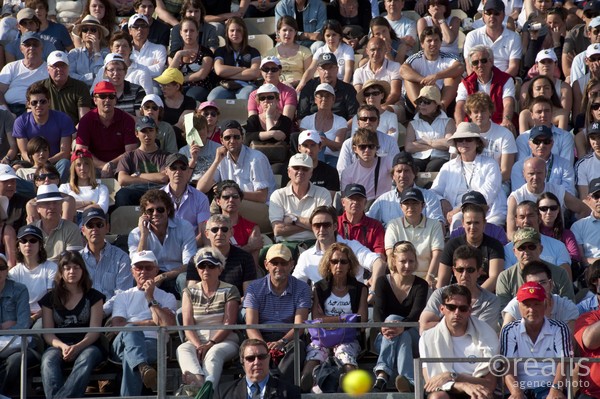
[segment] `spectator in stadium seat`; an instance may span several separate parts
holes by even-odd
[[[159,143],[159,148],[164,151],[171,154],[178,152],[177,139],[173,127],[169,124],[162,120],[164,115],[164,104],[161,98],[155,94],[148,94],[142,99],[140,111],[141,116],[148,116],[153,119],[157,126],[157,139]],[[202,142],[206,145],[209,145],[204,141]]]
[[[75,209],[80,213],[92,207],[99,207],[107,213],[110,199],[108,187],[97,180],[95,170],[91,153],[86,150],[76,150],[71,157],[70,177],[69,182],[60,185],[59,190],[63,193],[72,196],[75,200]]]
[[[519,288],[516,296],[521,319],[510,323],[503,327],[500,338],[502,355],[509,358],[531,357],[540,358],[568,358],[573,356],[573,352],[570,333],[566,323],[545,316],[548,305],[546,290],[539,282],[526,282]],[[565,364],[561,362],[509,362],[508,369],[504,377],[505,384],[513,397],[520,397],[527,396],[553,398],[565,398],[566,381]]]
[[[8,218],[5,223],[12,226],[17,232],[22,226],[26,225],[26,204],[30,197],[24,193],[17,193],[17,180],[18,178],[15,172],[9,165],[1,164],[0,167],[0,195],[8,198],[9,202],[7,212]]]
[[[480,320],[485,322],[495,330],[499,330],[498,317],[501,310],[500,301],[496,295],[480,286],[477,281],[480,275],[483,273],[482,266],[483,261],[481,252],[476,248],[471,247],[467,245],[461,245],[453,252],[452,267],[452,272],[458,284],[467,288],[471,294],[471,305],[472,315]],[[429,298],[426,306],[419,319],[420,332],[433,328],[438,324],[444,315],[440,308],[443,303],[442,301],[443,291],[448,287],[442,287],[435,290]]]
[[[598,177],[600,168],[600,123],[594,121],[587,129],[585,133],[590,146],[592,149],[591,153],[579,158],[579,160],[575,165],[577,175],[576,177],[578,194],[580,199],[585,200],[589,193],[588,188],[594,178]]]
[[[275,8],[275,15],[277,26],[283,16],[287,16],[296,20],[298,28],[296,32],[298,43],[313,50],[313,45],[315,46],[314,51],[323,44],[321,33],[327,19],[327,15],[326,4],[320,1],[314,0],[279,0]],[[303,10],[301,14],[301,19],[298,10]]]
[[[133,40],[132,58],[142,65],[144,65],[149,69],[151,77],[156,78],[162,73],[165,68],[167,57],[167,51],[164,45],[152,43],[148,40],[150,25],[146,16],[141,14],[133,14],[128,21],[128,27],[129,33]]]
[[[198,180],[197,189],[206,193],[217,183],[223,180],[234,180],[243,189],[246,200],[262,203],[267,202],[275,187],[275,182],[272,170],[266,155],[243,144],[243,129],[239,122],[232,120],[227,120],[222,123],[221,141],[224,146],[217,148],[215,159],[204,175]]]
[[[577,305],[579,316],[587,312],[598,310],[600,298],[599,290],[600,268],[600,258],[587,266],[585,279],[589,291],[581,301]]]
[[[125,112],[115,108],[117,98],[115,89],[112,83],[102,81],[95,86],[93,96],[97,108],[82,117],[78,126],[76,144],[78,149],[88,149],[94,157],[94,166],[101,171],[101,177],[114,177],[116,165],[125,152],[135,150],[138,142],[135,133],[135,120]]]
[[[131,262],[127,253],[106,241],[106,236],[110,230],[110,227],[107,214],[100,208],[90,208],[83,213],[81,223],[81,231],[86,240],[86,246],[80,251],[92,281],[92,286],[103,294],[106,300],[103,306],[104,316],[112,315],[112,308],[115,295],[132,287],[134,282],[131,273]]]
[[[182,0],[181,10],[177,9],[177,13],[181,12],[180,19],[175,19],[172,15],[168,14],[167,19],[163,18],[160,14],[162,0],[157,3],[157,12],[162,20],[174,26],[170,32],[169,52],[175,52],[181,49],[183,45],[183,40],[180,33],[181,27],[179,22],[181,18],[186,17],[194,18],[200,26],[199,30],[202,34],[197,35],[199,44],[210,49],[214,52],[219,45],[218,35],[216,27],[212,24],[206,21],[206,10],[202,0]],[[174,4],[177,2],[171,2]],[[209,19],[212,19],[212,15]]]
[[[464,211],[465,206],[472,204],[478,206],[484,210],[484,215],[486,214],[489,208],[484,196],[480,193],[476,191],[469,191],[462,196],[461,204],[461,210]],[[509,241],[503,227],[490,223],[486,221],[484,229],[485,234],[499,241],[504,247]],[[451,231],[450,239],[451,239],[465,234],[465,230],[462,225]]]
[[[187,144],[179,149],[179,153],[185,155],[190,161],[189,165],[193,170],[191,179],[191,183],[195,188],[199,179],[203,176],[213,163],[216,155],[217,149],[221,146],[220,137],[220,128],[217,128],[218,132],[215,132],[218,139],[218,143],[209,138],[208,129],[209,131],[208,119],[203,115],[215,112],[215,118],[208,117],[212,119],[216,119],[216,115],[218,111],[214,110],[196,111],[191,121],[184,123],[184,128],[186,132],[193,132],[194,129],[198,134],[204,145],[202,147],[192,139],[192,144]]]
[[[328,189],[333,196],[336,192],[340,190],[339,176],[335,168],[325,163],[318,160],[319,154],[322,148],[322,138],[316,130],[304,130],[298,137],[298,152],[301,153],[306,154],[313,160],[313,169],[310,181],[316,185]],[[287,184],[288,177],[284,176],[282,180],[282,187]]]
[[[51,184],[60,185],[60,176],[56,167],[49,162],[47,162],[34,169],[33,177],[36,193],[40,186]],[[62,211],[62,218],[66,220],[72,221],[76,220],[76,199],[67,194],[61,192],[63,203],[61,207]],[[27,204],[27,219],[28,223],[32,223],[32,222],[40,219],[37,209],[35,199],[31,199]]]
[[[49,90],[50,96],[50,105],[53,110],[60,111],[69,115],[75,126],[79,121],[90,109],[92,102],[88,86],[83,82],[69,76],[70,65],[67,53],[59,51],[54,51],[48,56],[47,63],[48,78],[40,81]]]
[[[409,54],[416,43],[418,37],[416,27],[416,22],[402,14],[405,4],[405,0],[384,0],[384,7],[388,14],[384,16],[388,21],[394,31],[400,42],[398,53],[406,55]]]
[[[582,255],[584,265],[589,265],[600,259],[600,177],[592,179],[589,185],[587,201],[592,204],[592,211],[590,215],[577,221],[571,226],[571,230],[579,244],[579,248]]]
[[[18,12],[16,17],[17,21],[17,28],[19,32],[15,40],[12,40],[5,44],[4,52],[6,63],[12,62],[16,60],[20,60],[24,58],[24,54],[19,45],[19,40],[22,35],[28,32],[37,33],[42,42],[42,51],[44,60],[52,51],[57,49],[50,39],[43,37],[40,32],[41,22],[39,18],[35,15],[35,11],[31,8],[27,7],[22,9]]]
[[[119,293],[114,298],[112,326],[119,327],[129,325],[170,326],[175,325],[175,315],[177,304],[174,296],[158,287],[156,280],[159,270],[159,262],[151,250],[141,250],[131,255],[131,272],[135,281],[135,287]],[[132,331],[130,332],[120,332],[112,343],[112,357],[122,362],[123,374],[120,390],[121,396],[140,396],[143,386],[155,391],[157,387],[157,373],[151,364],[155,363],[158,357],[157,348],[157,333],[153,331]],[[161,348],[160,353],[164,353],[165,348]]]
[[[279,98],[276,104],[281,113],[293,121],[295,118],[297,106],[297,97],[298,95],[294,89],[285,83],[281,81],[282,65],[280,59],[276,56],[266,56],[261,61],[260,66],[261,74],[264,80],[263,84],[271,84],[275,86],[279,92]],[[248,113],[249,117],[255,114],[262,114],[265,110],[265,105],[259,101],[258,94],[260,88],[252,92],[248,99]]]
[[[585,358],[598,358],[600,354],[599,350],[600,348],[600,310],[597,309],[583,314],[576,320],[574,337],[580,351],[579,355]],[[581,367],[585,368],[589,371],[581,375],[579,380],[581,384],[578,398],[583,399],[592,399],[600,395],[600,386],[599,363],[581,362]]]
[[[463,357],[485,358],[497,355],[499,345],[496,333],[490,326],[472,315],[472,298],[468,287],[457,285],[452,285],[443,289],[441,303],[439,309],[444,316],[441,322],[434,327],[423,332],[419,344],[419,353],[422,358],[434,358]],[[496,376],[490,373],[489,362],[473,363],[463,363],[437,362],[435,363],[424,363],[422,369],[425,381],[425,390],[429,399],[445,399],[459,397],[491,397],[496,385]],[[457,337],[462,344],[456,345]]]
[[[169,45],[169,42],[171,26],[167,24],[169,22],[162,19],[158,19],[153,17],[155,10],[160,18],[160,14],[157,9],[157,4],[156,0],[134,0],[133,5],[134,12],[139,15],[143,15],[147,18],[149,26],[149,31],[148,40],[152,43],[164,46],[166,49]]]
[[[532,228],[524,227],[517,231],[513,236],[514,252],[518,262],[499,274],[496,286],[496,294],[500,299],[502,309],[504,309],[511,299],[515,297],[519,287],[524,283],[522,272],[523,268],[532,261],[541,261],[540,257],[543,247],[541,241],[540,233]],[[562,268],[546,262],[551,272],[554,284],[552,293],[558,294],[574,301],[573,285],[566,271]]]
[[[294,121],[280,111],[279,98],[283,95],[275,85],[270,83],[265,83],[258,88],[254,93],[256,103],[260,104],[260,114],[253,113],[247,118],[245,143],[248,145],[255,141],[265,144],[271,144],[278,143],[289,144],[291,134],[294,127]],[[283,85],[289,88],[290,87],[284,84]],[[292,96],[295,98],[295,92]]]
[[[365,104],[377,107],[380,112],[379,124],[376,129],[392,137],[397,140],[399,134],[398,129],[398,115],[394,112],[389,111],[388,108],[391,86],[387,81],[381,80],[368,80],[360,85],[355,85],[356,87],[360,86],[360,89],[357,89],[357,99],[361,105]],[[351,131],[354,132],[358,129],[358,114],[352,118],[352,127]]]
[[[78,24],[74,26],[73,31],[74,35],[81,38],[82,46],[72,49],[68,54],[70,68],[69,73],[71,77],[82,81],[88,85],[92,85],[99,70],[103,65],[104,58],[109,52],[107,45],[107,38],[110,33],[108,29],[102,25],[99,20],[89,14]]]

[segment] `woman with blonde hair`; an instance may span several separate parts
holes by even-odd
[[[76,208],[78,213],[92,207],[98,207],[102,208],[104,212],[108,212],[109,200],[109,194],[108,189],[104,184],[100,183],[96,180],[96,171],[93,162],[92,154],[86,149],[78,149],[71,155],[70,179],[69,183],[61,184],[58,191],[75,198]]]

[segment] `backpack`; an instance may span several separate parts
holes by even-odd
[[[315,386],[312,392],[319,393],[336,393],[339,389],[339,381],[343,365],[335,357],[331,356],[326,360],[316,367],[313,371],[313,379]]]

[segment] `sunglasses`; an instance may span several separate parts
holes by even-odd
[[[542,144],[549,145],[553,143],[553,140],[551,139],[536,139],[532,140],[532,142],[533,144],[538,146]]]
[[[95,27],[83,27],[81,30],[82,33],[97,33],[98,31],[99,30]]]
[[[47,179],[51,180],[55,180],[60,178],[61,177],[57,174],[53,173],[44,173],[46,174],[41,174],[34,176],[34,180],[37,181],[43,181]]]
[[[27,41],[24,43],[22,43],[22,46],[26,47],[24,48],[35,47],[40,47],[40,43],[36,40],[30,40],[32,41]]]
[[[465,143],[470,143],[474,141],[476,139],[472,138],[458,138],[454,140],[456,143],[467,142]]]
[[[241,135],[237,134],[233,134],[235,135],[224,136],[221,138],[225,141],[229,141],[233,139],[234,140],[239,140],[241,139]]]
[[[19,238],[19,243],[24,244],[28,243],[33,244],[39,243],[39,239],[37,238],[21,238],[20,240]]]
[[[0,265],[0,271],[4,271],[8,270],[8,265]]]
[[[600,61],[600,57],[591,57],[587,59],[591,62],[596,62]]]
[[[360,151],[364,151],[368,149],[371,150],[377,149],[376,148],[377,146],[373,144],[360,144],[356,146]]]
[[[306,172],[310,171],[310,168],[301,166],[291,166],[291,168],[295,171],[304,171]]]
[[[265,101],[271,101],[275,99],[275,96],[273,95],[269,95],[267,96],[259,96],[258,99],[260,102]]]
[[[469,306],[467,305],[457,305],[446,303],[444,303],[444,305],[448,311],[453,312],[457,310],[457,309],[461,312],[463,313],[469,311]]]
[[[155,211],[159,214],[163,214],[166,210],[166,208],[164,207],[158,207],[154,208],[146,208],[144,211],[145,214],[149,216],[153,215]]]
[[[147,110],[158,111],[159,109],[160,108],[156,105],[144,105],[144,110]]]
[[[347,259],[332,259],[334,258],[330,259],[330,263],[335,265],[340,264],[345,265],[349,264],[349,260]]]
[[[487,58],[481,58],[483,59],[476,60],[472,60],[471,63],[474,66],[479,66],[480,64],[485,65],[483,64],[487,64],[488,60]]]
[[[429,105],[434,101],[427,99],[423,98],[416,100],[416,104],[417,106],[421,105],[425,105],[425,106]]]
[[[112,93],[110,94],[103,93],[99,94],[96,94],[96,97],[102,100],[107,99],[113,100],[117,98],[116,94]]]
[[[466,267],[468,268],[462,267],[454,267],[454,269],[457,273],[462,274],[465,272],[469,274],[476,272],[476,268],[474,267]]]
[[[596,192],[592,194],[592,198],[595,200],[596,200],[600,199],[600,192]]]
[[[105,227],[105,222],[101,221],[97,221],[99,222],[89,222],[85,224],[86,228],[90,229],[90,230],[94,228],[100,228],[100,229]]]
[[[216,111],[203,111],[202,114],[203,116],[208,117],[217,117],[217,115],[218,115]]]
[[[184,164],[178,164],[180,165],[175,164],[169,166],[169,170],[174,171],[187,171],[188,169],[188,165]]]
[[[591,31],[593,35],[597,35],[600,34],[600,29],[595,29],[595,28],[591,30]]]
[[[205,262],[198,264],[196,267],[201,270],[207,269],[207,268],[212,270],[217,268],[221,265],[216,265],[212,263],[208,262]]]
[[[499,16],[501,13],[502,12],[491,10],[487,11],[485,11],[484,14],[488,16]]]
[[[134,25],[129,28],[136,30],[140,30],[149,28],[149,25],[145,24],[141,24],[137,25]]]
[[[264,354],[252,355],[244,356],[244,360],[250,363],[254,362],[257,358],[260,360],[265,360],[267,359],[269,355],[266,353],[262,353]]]
[[[334,223],[330,222],[324,222],[322,223],[314,223],[313,222],[312,227],[318,230],[322,228],[328,229],[332,227]]]
[[[377,96],[381,94],[381,91],[373,91],[369,92],[365,92],[364,95],[365,98],[375,96]]]
[[[132,267],[138,271],[151,271],[155,269],[157,267],[153,265],[135,265]]]
[[[209,229],[211,232],[215,234],[219,232],[220,231],[224,232],[222,233],[226,233],[229,231],[229,227],[227,226],[216,226]]]
[[[537,249],[537,245],[532,243],[530,244],[523,245],[517,248],[518,251],[522,252],[526,250],[533,251]]]
[[[47,99],[41,99],[39,100],[34,100],[30,101],[31,108],[32,107],[37,107],[38,105],[43,106],[41,105],[45,105],[49,102],[48,101]]]
[[[265,67],[261,68],[261,71],[267,73],[272,72],[270,73],[275,73],[279,71],[281,69],[278,67]]]
[[[240,195],[238,194],[233,194],[231,195],[221,195],[221,197],[220,198],[226,201],[230,199],[240,199]]]
[[[593,110],[596,111],[600,109],[600,103],[594,103],[589,107]]]
[[[367,121],[371,122],[375,122],[379,119],[375,116],[371,116],[367,117],[358,117],[358,120],[363,122],[367,122]]]
[[[539,206],[538,208],[540,212],[544,212],[544,213],[549,211],[553,211],[553,212],[558,210],[559,208],[559,206],[557,205],[551,205],[549,206]]]

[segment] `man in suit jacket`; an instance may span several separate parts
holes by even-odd
[[[300,399],[301,395],[299,387],[292,385],[277,377],[269,374],[269,365],[270,359],[268,346],[264,341],[256,339],[246,339],[241,345],[239,351],[242,364],[246,375],[230,384],[220,385],[216,393],[216,399]]]

